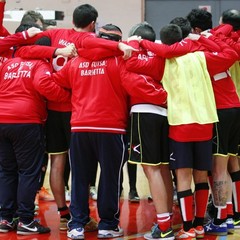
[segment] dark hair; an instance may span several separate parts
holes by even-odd
[[[54,19],[45,19],[44,21],[44,25],[51,26],[57,26],[57,21]]]
[[[51,46],[51,39],[47,37],[42,37],[37,40],[36,41],[34,44],[37,45],[47,46]]]
[[[54,19],[45,19],[44,22],[43,29],[44,31],[49,29],[51,27],[56,27],[57,25],[57,21]]]
[[[29,22],[27,23],[21,23],[17,28],[15,31],[15,33],[20,32],[27,30],[32,27],[35,27],[41,29],[41,27],[37,24],[33,22]]]
[[[96,9],[92,6],[88,4],[84,4],[75,8],[74,12],[73,13],[73,24],[78,28],[84,28],[90,24],[92,22],[96,22],[97,16],[98,18],[98,13]]]
[[[129,37],[135,35],[139,36],[143,39],[145,39],[154,42],[156,39],[156,34],[153,28],[150,24],[146,22],[142,22],[142,23],[137,24],[133,26],[129,32]]]
[[[188,19],[183,17],[177,17],[173,19],[170,22],[170,24],[175,24],[179,26],[181,28],[182,32],[182,37],[184,38],[188,36],[189,34],[190,32],[191,34],[191,25]]]
[[[107,24],[103,26],[99,29],[99,31],[98,36],[102,38],[115,41],[119,41],[122,40],[122,33],[121,29],[117,26],[112,24]]]
[[[169,45],[173,44],[182,40],[182,33],[181,29],[178,25],[174,24],[169,24],[165,26],[160,30],[160,39],[162,42],[163,43]]]
[[[235,31],[240,30],[240,12],[238,10],[232,9],[227,9],[229,10],[225,10],[222,14],[222,23],[229,24],[233,26],[233,30]]]
[[[200,31],[204,31],[212,28],[212,14],[209,12],[203,9],[192,9],[188,15],[187,14],[187,19],[188,19],[193,29],[198,28],[202,30]]]
[[[31,10],[26,12],[25,13],[22,18],[21,23],[27,23],[32,22],[36,23],[39,19],[42,23],[43,25],[44,23],[44,19],[41,13]]]

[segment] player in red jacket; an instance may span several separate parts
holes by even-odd
[[[47,116],[46,99],[60,101],[66,101],[70,96],[70,92],[60,87],[52,81],[47,80],[45,76],[49,76],[52,72],[52,68],[47,60],[31,60],[19,58],[13,58],[5,62],[0,69],[0,167],[0,180],[2,184],[0,186],[0,203],[1,207],[0,212],[0,232],[8,232],[16,229],[16,223],[14,219],[16,215],[20,218],[17,227],[17,234],[24,235],[43,233],[49,233],[50,229],[41,225],[41,224],[34,220],[34,199],[39,186],[39,180],[45,149],[45,145],[43,129],[43,124],[45,124]]]
[[[168,135],[169,127],[167,117],[166,103],[164,104],[158,105],[148,102],[141,98],[131,97],[131,120],[129,156],[129,163],[132,164],[142,164],[141,165],[148,180],[150,191],[156,211],[156,223],[153,228],[153,232],[150,237],[157,238],[161,237],[161,233],[166,239],[174,239],[174,236],[171,223],[173,200],[173,186],[171,173],[169,167],[169,140]],[[135,62],[137,72],[142,74],[141,70],[137,70],[139,66],[138,62],[147,62],[157,57],[152,52],[143,48],[139,48],[139,44],[137,40],[135,47],[140,50],[134,54],[126,63],[127,69],[132,70],[130,66],[133,61]],[[154,43],[156,37],[153,29],[148,23],[144,22],[133,26],[129,36],[137,35]],[[156,82],[161,82],[157,79],[162,78],[158,74],[164,66],[164,61],[162,61],[163,65],[151,66],[155,69],[148,69],[151,73]],[[143,74],[148,74],[145,70]],[[130,40],[129,44],[132,44]]]
[[[213,165],[211,181],[213,202],[216,209],[213,220],[210,224],[206,225],[205,231],[210,234],[217,235],[226,234],[226,231],[232,231],[234,228],[233,222],[226,221],[228,216],[227,199],[229,199],[228,189],[231,181],[228,170],[232,168],[237,161],[233,161],[229,156],[236,156],[238,152],[238,147],[240,131],[239,120],[240,105],[239,98],[236,91],[236,88],[228,71],[222,71],[212,77],[212,81],[218,114],[219,122],[215,124],[214,132],[213,151]],[[212,28],[211,21],[211,13],[197,9],[193,9],[187,16],[194,31],[198,30],[198,33]],[[234,187],[240,184],[240,176],[238,171],[237,171],[234,178]],[[240,192],[238,192],[238,199],[240,195]]]
[[[239,186],[240,182],[240,177],[239,158],[240,152],[238,149],[238,156],[230,156],[229,161],[229,170],[233,186],[232,190],[234,191],[229,191],[228,198],[227,207],[228,209],[232,202],[234,207],[230,212],[230,219],[233,218],[234,220],[234,228],[240,228],[240,190]],[[224,40],[237,51],[240,57],[240,14],[239,10],[233,9],[228,9],[222,13],[222,15],[220,18],[220,24],[225,25],[229,25],[233,28],[229,33],[225,33]],[[237,89],[238,97],[240,93],[240,83],[239,85],[240,77],[240,61],[236,61],[234,65],[230,68],[230,72],[235,85]]]

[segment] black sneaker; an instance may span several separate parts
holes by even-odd
[[[144,238],[150,240],[158,239],[158,240],[162,239],[163,240],[173,240],[175,239],[174,234],[172,228],[167,229],[169,230],[164,231],[164,232],[159,229],[158,224],[154,224],[154,225],[151,230],[151,232],[149,232],[145,234],[144,233]]]
[[[129,201],[132,202],[139,202],[140,200],[140,199],[136,190],[130,190],[129,195]]]
[[[32,222],[28,224],[24,224],[21,222],[18,223],[17,230],[17,234],[21,235],[25,235],[40,234],[48,233],[50,232],[50,228],[42,226],[38,221],[34,220]]]
[[[236,229],[240,229],[240,218],[235,218],[233,223],[234,225],[235,230]]]
[[[17,224],[15,220],[12,220],[12,222],[8,222],[7,220],[2,219],[0,222],[0,232],[2,233],[6,233],[10,231],[12,231],[16,229]]]

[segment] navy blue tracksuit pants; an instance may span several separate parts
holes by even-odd
[[[43,126],[40,124],[0,124],[0,218],[7,220],[11,222],[13,217],[17,215],[20,221],[26,224],[31,222],[34,217],[34,202],[36,193],[39,187],[40,173],[44,157],[44,153],[45,149],[44,142]]]
[[[98,187],[98,196],[97,203],[100,220],[98,227],[99,230],[109,230],[114,229],[119,225],[120,208],[119,203],[122,187],[122,170],[123,166],[126,161],[126,156],[127,150],[126,146],[125,135],[120,134],[87,132],[73,132],[71,136],[70,153],[70,159],[72,178],[71,200],[70,207],[70,211],[72,218],[69,224],[70,229],[80,227],[84,227],[89,220],[89,183],[91,175],[91,169],[96,161],[98,161],[100,166],[100,177]]]

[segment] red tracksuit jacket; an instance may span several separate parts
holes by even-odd
[[[72,95],[71,101],[72,105],[71,128],[72,131],[109,132],[116,133],[125,133],[129,114],[129,101],[128,94],[142,96],[146,101],[150,101],[155,104],[161,104],[166,101],[167,93],[162,89],[161,85],[154,85],[154,82],[148,77],[142,76],[132,73],[126,71],[124,60],[120,57],[114,57],[96,61],[92,61],[81,57],[77,57],[69,61],[66,66],[59,71],[53,74],[53,80],[63,87],[71,89]]]
[[[70,92],[60,87],[54,82],[44,78],[45,76],[49,76],[52,71],[50,64],[46,61],[42,60],[30,60],[18,58],[13,58],[5,62],[0,68],[0,123],[44,123],[47,115],[46,110],[46,100],[65,101],[70,98]]]

